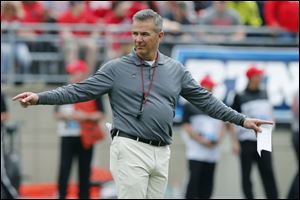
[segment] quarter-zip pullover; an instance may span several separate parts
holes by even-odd
[[[102,66],[95,74],[84,81],[78,83],[60,87],[54,90],[38,93],[39,99],[38,104],[67,104],[85,101],[96,98],[108,92],[113,115],[113,127],[131,135],[151,140],[162,141],[168,144],[172,143],[172,127],[176,103],[178,96],[182,96],[204,112],[212,117],[240,125],[244,122],[245,116],[228,107],[221,101],[215,97],[208,91],[200,86],[192,77],[189,71],[179,62],[159,52],[153,84],[141,118],[136,117],[140,108],[142,96],[141,66],[143,71],[145,79],[144,87],[147,91],[151,80],[145,77],[151,77],[153,70],[153,66],[141,61],[133,49],[129,55],[110,61]]]

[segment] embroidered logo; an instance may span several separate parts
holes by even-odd
[[[135,73],[130,76],[132,77],[130,78],[135,79],[136,75]]]

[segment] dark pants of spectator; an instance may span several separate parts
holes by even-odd
[[[241,144],[241,152],[240,156],[242,175],[242,185],[244,194],[247,199],[254,199],[252,184],[250,177],[251,177],[251,171],[253,162],[257,163],[260,174],[267,199],[278,199],[278,192],[272,165],[272,160],[271,153],[263,150],[260,157],[257,152],[257,141],[243,141],[239,144]]]
[[[291,199],[299,199],[299,132],[293,132],[292,139],[293,146],[297,157],[298,162],[298,171],[294,178],[289,190],[288,197],[286,198]]]
[[[61,146],[60,168],[59,175],[58,185],[59,189],[59,199],[65,199],[67,194],[67,186],[71,169],[72,162],[73,158],[78,157],[79,164],[78,168],[79,186],[79,199],[89,199],[90,178],[91,166],[92,155],[93,151],[93,147],[87,150],[82,145],[80,137],[62,137]]]
[[[191,160],[189,160],[189,165],[190,175],[189,182],[187,187],[186,196],[187,199],[207,199],[211,197],[213,189],[213,185],[214,173],[216,163],[211,163],[199,161]]]

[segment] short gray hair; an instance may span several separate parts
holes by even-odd
[[[157,13],[151,9],[145,9],[140,11],[136,13],[135,13],[132,19],[133,19],[133,21],[137,20],[138,21],[145,21],[150,19],[154,19],[153,20],[155,24],[155,31],[160,32],[162,31],[163,23],[162,17]]]

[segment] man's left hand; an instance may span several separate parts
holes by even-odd
[[[272,121],[262,120],[250,118],[246,118],[244,122],[243,127],[248,129],[252,129],[254,130],[256,134],[261,132],[262,131],[260,127],[260,125],[264,124],[268,124],[272,125],[275,123]]]

